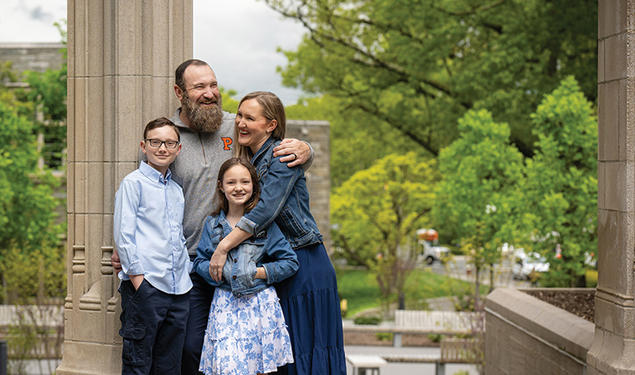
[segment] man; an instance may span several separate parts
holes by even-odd
[[[176,69],[174,91],[181,104],[171,119],[180,128],[182,149],[178,159],[170,167],[174,180],[182,186],[185,199],[185,207],[183,229],[189,254],[192,259],[196,256],[196,247],[200,239],[204,220],[211,213],[213,197],[216,186],[216,177],[221,164],[232,156],[234,140],[234,121],[235,115],[222,111],[222,99],[214,72],[206,62],[194,58],[184,62]],[[214,289],[194,272],[190,274],[193,286],[190,292],[190,310],[184,347],[181,373],[185,375],[197,374],[203,339]],[[308,143],[293,139],[285,139],[274,151],[274,155],[287,155],[279,160],[287,162],[289,167],[304,164],[311,159],[312,153]],[[118,255],[115,249],[111,260],[116,271],[120,268]]]

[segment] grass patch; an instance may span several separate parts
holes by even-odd
[[[434,273],[427,269],[413,271],[406,282],[405,291],[407,309],[426,309],[425,299],[449,296],[460,296],[473,293],[473,284]],[[380,307],[380,297],[379,288],[374,275],[370,272],[365,270],[340,270],[337,273],[338,288],[341,299],[347,299],[347,317],[351,317],[361,311],[371,308]],[[484,296],[487,290],[487,286],[481,289]]]

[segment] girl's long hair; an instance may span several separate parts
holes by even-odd
[[[235,157],[229,159],[222,164],[219,170],[216,187],[212,215],[214,216],[220,214],[221,210],[226,213],[228,212],[229,204],[225,195],[221,190],[224,175],[227,170],[236,165],[240,165],[246,168],[249,172],[252,183],[252,194],[245,204],[245,213],[248,212],[254,208],[258,202],[260,193],[260,186],[257,172],[253,165],[248,161],[243,160]]]

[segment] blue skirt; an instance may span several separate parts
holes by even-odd
[[[285,374],[346,375],[346,368],[340,306],[335,272],[323,244],[318,244],[296,250],[299,263],[299,269],[295,275],[279,283],[276,287],[285,319],[288,327],[295,362],[279,369],[278,373]]]

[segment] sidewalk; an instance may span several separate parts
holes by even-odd
[[[440,349],[427,347],[403,347],[399,348],[391,347],[367,346],[345,346],[345,353],[350,354],[380,355],[387,354],[433,354],[440,355]],[[381,375],[435,375],[435,364],[415,364],[393,363],[389,363],[379,371]],[[445,375],[452,375],[461,371],[467,371],[469,375],[478,375],[476,366],[467,364],[446,364],[445,371]],[[347,374],[353,375],[351,366],[347,362]]]
[[[372,346],[345,346],[345,353],[350,354],[380,355],[387,354],[433,354],[440,355],[440,349],[427,347],[404,347],[400,348]],[[417,364],[389,363],[379,371],[381,375],[435,375],[435,364]],[[37,362],[40,361],[27,361],[25,371],[25,375],[30,375],[49,374],[48,369],[50,365],[54,370],[60,362],[59,360]],[[478,375],[475,365],[464,364],[446,364],[446,375],[452,375],[460,371],[468,371],[468,375]],[[347,374],[353,375],[351,366],[347,362]]]

